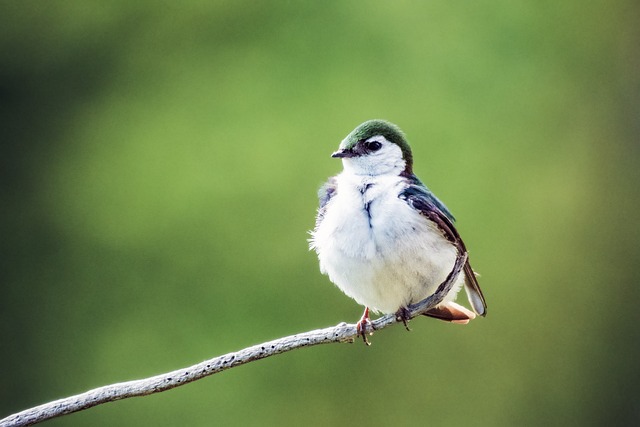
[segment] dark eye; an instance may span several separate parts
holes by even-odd
[[[365,143],[366,146],[369,151],[378,151],[382,146],[382,144],[380,142],[376,141],[370,141]]]

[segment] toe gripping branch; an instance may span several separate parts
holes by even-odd
[[[404,326],[407,331],[411,331],[411,330],[408,325],[408,322],[411,318],[411,312],[409,308],[407,307],[401,307],[395,314],[396,321],[400,322],[401,321],[404,325]]]
[[[369,317],[369,307],[365,307],[365,310],[360,320],[356,323],[357,333],[358,336],[362,336],[363,340],[366,345],[371,345],[367,338],[367,335],[372,335],[375,328]],[[371,328],[371,332],[367,332],[367,328]]]

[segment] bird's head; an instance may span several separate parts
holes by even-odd
[[[395,124],[382,120],[368,120],[357,127],[340,143],[339,150],[333,153],[331,157],[343,159],[344,170],[359,175],[365,175],[412,174],[412,155],[410,147],[402,132]]]

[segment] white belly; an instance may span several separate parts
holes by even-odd
[[[431,221],[419,214],[404,201],[397,197],[402,185],[402,179],[398,177],[381,177],[355,180],[351,177],[338,175],[338,192],[330,201],[323,220],[313,234],[312,246],[318,253],[321,270],[346,294],[361,304],[384,313],[395,313],[399,308],[419,301],[431,295],[446,278],[455,263],[456,250]],[[453,300],[465,280],[460,276],[446,300]],[[368,188],[364,194],[359,190],[368,184]]]

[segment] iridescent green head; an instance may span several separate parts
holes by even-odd
[[[411,174],[413,161],[410,147],[399,127],[387,121],[377,119],[364,122],[354,129],[341,143],[338,151],[334,152],[332,157],[342,158],[345,169],[349,169],[356,174],[367,175],[378,175],[393,172]]]

